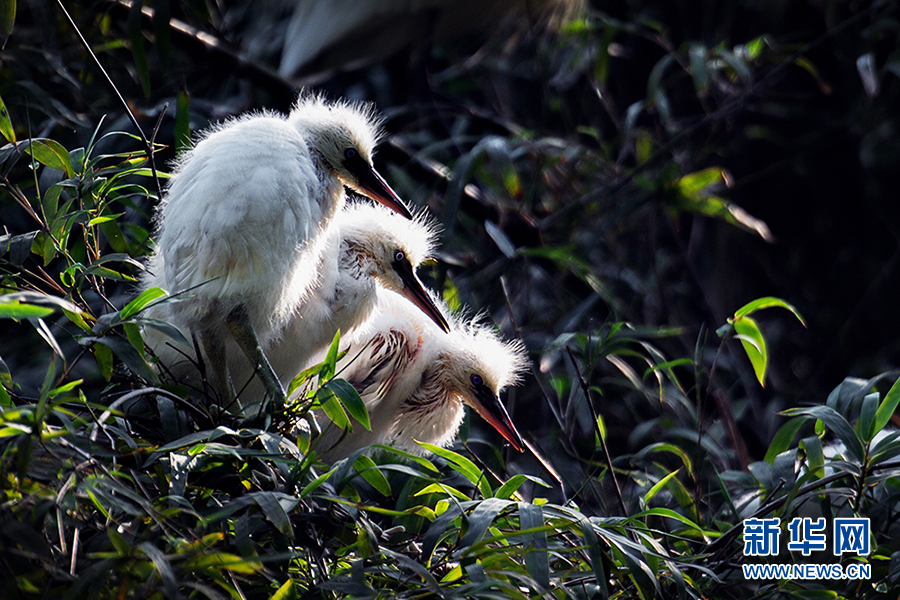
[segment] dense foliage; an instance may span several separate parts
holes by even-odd
[[[0,26],[7,35],[0,57],[0,215],[0,384],[0,595],[4,598],[333,598],[337,597],[602,598],[896,597],[900,590],[900,437],[891,426],[900,398],[896,368],[900,314],[893,308],[898,262],[897,178],[900,173],[900,11],[896,3],[598,2],[553,28],[527,27],[469,44],[414,42],[411,50],[345,73],[318,74],[317,86],[335,96],[375,99],[386,116],[389,135],[375,158],[401,196],[428,207],[444,224],[439,259],[422,273],[450,304],[487,312],[505,334],[524,339],[535,367],[523,385],[508,392],[509,412],[530,446],[522,456],[501,447],[498,436],[475,421],[465,423],[458,444],[417,457],[388,448],[331,465],[317,461],[308,438],[289,422],[252,429],[212,410],[209,399],[157,367],[141,336],[149,327],[180,336],[169,324],[144,317],[148,304],[176,300],[155,289],[138,296],[135,283],[152,242],[152,216],[173,157],[195,131],[245,109],[287,109],[296,89],[278,75],[259,46],[280,41],[279,15],[189,1],[134,3],[1,2]],[[872,552],[866,557],[789,553],[752,559],[742,556],[743,518],[869,517]],[[745,562],[870,564],[871,579],[747,581],[740,566]],[[312,405],[343,399],[349,412],[364,421],[335,371],[335,353],[296,382]]]

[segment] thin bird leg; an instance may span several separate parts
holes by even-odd
[[[233,336],[253,365],[274,403],[274,414],[278,415],[283,413],[286,400],[286,393],[280,381],[260,345],[244,307],[238,306],[230,312],[226,319],[229,328]],[[260,415],[265,414],[265,403],[259,411]]]
[[[222,397],[223,407],[228,412],[239,416],[243,414],[242,406],[236,396],[227,365],[226,346],[219,335],[208,330],[200,332],[199,336],[210,366],[214,386]]]

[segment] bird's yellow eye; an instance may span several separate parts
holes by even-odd
[[[353,148],[349,148],[345,149],[344,154],[347,159],[352,159],[356,157],[357,155],[357,151]]]
[[[399,263],[404,261],[406,257],[405,256],[404,252],[400,250],[396,250],[394,256],[394,262],[395,262]]]
[[[483,385],[483,380],[481,376],[477,374],[472,374],[470,378],[471,381],[474,386],[479,387]]]

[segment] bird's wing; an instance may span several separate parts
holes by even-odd
[[[298,268],[310,242],[326,224],[329,213],[328,198],[302,136],[281,117],[257,116],[230,124],[201,141],[183,160],[171,185],[162,211],[159,246],[164,257],[166,285],[172,292],[200,286],[196,292],[199,296],[216,299],[257,297],[265,305],[268,298],[275,306],[279,302],[272,290],[306,289],[314,279],[314,272],[306,273],[297,281]],[[263,306],[267,310],[276,310],[274,306]]]
[[[398,375],[404,371],[408,365],[412,354],[406,334],[398,329],[392,328],[386,331],[379,331],[370,341],[359,358],[357,366],[347,377],[348,382],[355,387],[369,409],[380,403],[389,393]]]

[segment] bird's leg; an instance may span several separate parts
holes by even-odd
[[[254,366],[274,403],[274,414],[278,415],[283,412],[286,400],[286,393],[280,381],[262,349],[244,307],[239,305],[228,314],[226,321],[233,336],[241,348]],[[260,408],[260,415],[264,414],[265,404]]]
[[[226,347],[220,336],[209,331],[204,331],[199,334],[204,350],[210,365],[214,385],[222,397],[224,409],[235,415],[242,415],[243,411],[240,402],[236,396],[227,365]]]

